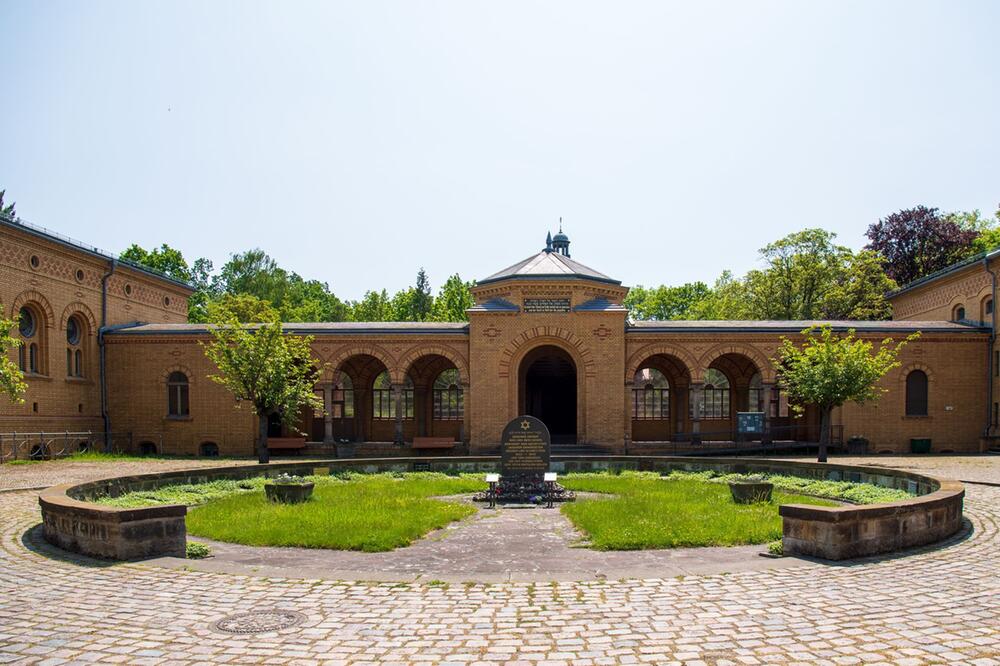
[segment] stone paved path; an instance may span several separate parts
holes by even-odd
[[[79,558],[63,558],[33,537],[39,519],[36,493],[27,491],[0,494],[0,663],[213,663],[580,664],[650,663],[725,664],[1000,664],[1000,487],[969,486],[966,507],[975,532],[949,546],[904,557],[839,566],[797,566],[738,574],[580,582],[477,584],[377,584],[168,570],[139,564],[105,564]],[[304,614],[300,625],[267,634],[237,636],[220,634],[210,626],[224,616],[256,609],[284,609]],[[987,463],[985,475],[1000,478],[1000,458],[938,460],[941,467]],[[908,459],[879,458],[879,463],[907,465]],[[95,477],[110,471],[94,469]]]

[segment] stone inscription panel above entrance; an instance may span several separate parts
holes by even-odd
[[[528,313],[549,312],[569,312],[571,308],[569,298],[528,298],[524,300],[524,311]]]
[[[502,434],[501,464],[500,471],[502,476],[540,476],[549,470],[551,438],[548,429],[541,420],[530,416],[520,416],[508,423]]]

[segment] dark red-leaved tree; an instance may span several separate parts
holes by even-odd
[[[954,222],[945,219],[938,214],[938,209],[919,206],[894,213],[870,226],[865,234],[870,241],[866,248],[877,252],[885,258],[886,273],[901,286],[945,267],[973,253],[972,243],[979,236],[977,231],[962,228]]]

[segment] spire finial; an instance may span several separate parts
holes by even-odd
[[[559,220],[559,233],[562,233],[562,218],[560,215]]]
[[[551,232],[547,232],[545,252],[551,253],[553,251],[552,238]]]

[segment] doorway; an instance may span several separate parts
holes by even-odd
[[[577,432],[577,377],[575,364],[571,356],[558,346],[546,345],[537,348],[528,353],[521,363],[520,381],[522,413],[539,418],[549,429],[553,443],[572,444],[576,442]]]

